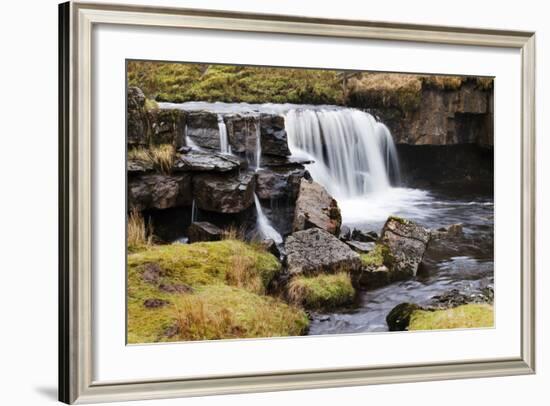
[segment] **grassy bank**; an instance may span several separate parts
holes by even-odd
[[[277,259],[257,246],[234,240],[225,240],[217,242],[196,243],[187,245],[179,244],[159,246],[146,246],[128,255],[128,342],[135,343],[170,341],[283,336],[303,334],[309,321],[303,310],[290,306],[276,298],[266,295],[267,286],[281,267]]]
[[[340,306],[352,303],[355,295],[355,291],[352,285],[351,279],[348,273],[343,272],[336,274],[323,274],[315,276],[296,276],[289,282],[288,295],[291,302],[309,309],[321,310],[319,309],[328,310]]]
[[[408,330],[430,330],[447,329],[492,327],[494,324],[494,315],[493,306],[488,304],[468,304],[445,310],[430,311],[417,310],[412,313]]]

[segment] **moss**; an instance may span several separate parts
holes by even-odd
[[[388,221],[392,220],[397,222],[403,225],[408,225],[412,223],[408,220],[407,219],[392,215],[393,216],[389,216]]]
[[[280,269],[280,264],[274,256],[253,245],[233,240],[198,243],[188,245],[178,244],[153,247],[128,255],[128,343],[137,343],[166,341],[283,336],[303,334],[308,325],[307,315],[302,310],[284,303],[278,299],[265,295],[266,287]],[[163,306],[148,308],[143,303],[149,299],[157,299]],[[185,286],[185,292],[168,290],[162,286]],[[144,277],[152,268],[155,273],[154,277]]]
[[[154,110],[158,110],[159,108],[157,101],[147,98],[146,97],[145,104],[145,109],[148,111]]]
[[[309,309],[331,309],[340,306],[349,304],[353,302],[355,296],[355,292],[349,274],[345,273],[340,273],[336,274],[326,274],[314,276],[296,276],[290,281],[288,289],[288,295],[291,302],[305,307]]]
[[[469,304],[450,309],[433,311],[417,310],[412,313],[408,330],[424,330],[445,329],[468,328],[473,328],[492,327],[494,324],[494,315],[493,306],[488,304]]]
[[[369,252],[364,254],[360,254],[360,258],[363,266],[370,268],[376,268],[385,265],[389,267],[393,264],[394,260],[389,249],[386,245],[377,243],[374,248],[374,249]]]

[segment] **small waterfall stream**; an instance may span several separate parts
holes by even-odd
[[[263,212],[258,196],[254,193],[255,207],[257,215],[256,226],[263,240],[271,239],[277,244],[281,244],[283,241],[281,234],[276,231],[273,227],[268,219]]]
[[[231,147],[229,144],[226,125],[223,118],[223,115],[219,114],[218,115],[218,126],[219,130],[220,146],[220,152],[223,154],[232,154]]]

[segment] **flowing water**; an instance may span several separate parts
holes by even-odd
[[[465,293],[476,293],[493,282],[493,199],[491,186],[477,190],[454,189],[420,190],[400,186],[399,161],[390,131],[368,113],[354,109],[331,106],[316,106],[281,104],[235,104],[194,102],[178,105],[162,104],[168,108],[182,108],[186,110],[208,110],[219,114],[240,113],[257,118],[261,112],[284,115],[291,156],[315,161],[306,166],[313,179],[324,186],[336,199],[341,210],[344,225],[362,230],[379,232],[388,216],[397,215],[417,222],[426,227],[437,228],[456,223],[463,223],[464,235],[450,240],[441,240],[431,243],[425,255],[422,267],[415,278],[370,291],[360,292],[357,303],[348,309],[335,313],[314,315],[309,333],[313,335],[381,331],[387,330],[385,317],[394,306],[402,302],[429,303],[433,296],[455,289]],[[261,235],[279,242],[282,238],[266,217],[256,195],[257,229]],[[261,167],[261,148],[259,127],[255,124],[256,145],[253,153],[247,158],[251,167],[257,169]],[[228,135],[220,125],[220,142],[223,153]]]

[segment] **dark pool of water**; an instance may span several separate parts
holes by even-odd
[[[480,293],[482,289],[493,282],[494,269],[493,254],[493,199],[491,195],[478,191],[456,189],[449,190],[430,191],[423,200],[416,202],[414,207],[405,207],[395,213],[430,228],[436,228],[455,223],[462,223],[464,228],[464,236],[457,238],[432,242],[425,254],[424,260],[417,276],[409,280],[392,284],[375,290],[359,292],[357,305],[343,312],[320,314],[315,314],[310,327],[309,335],[388,331],[385,319],[390,310],[399,303],[406,302],[421,304],[428,304],[434,296],[456,289],[467,294]],[[379,232],[383,224],[379,221],[354,222],[348,225],[368,231],[375,230]]]

